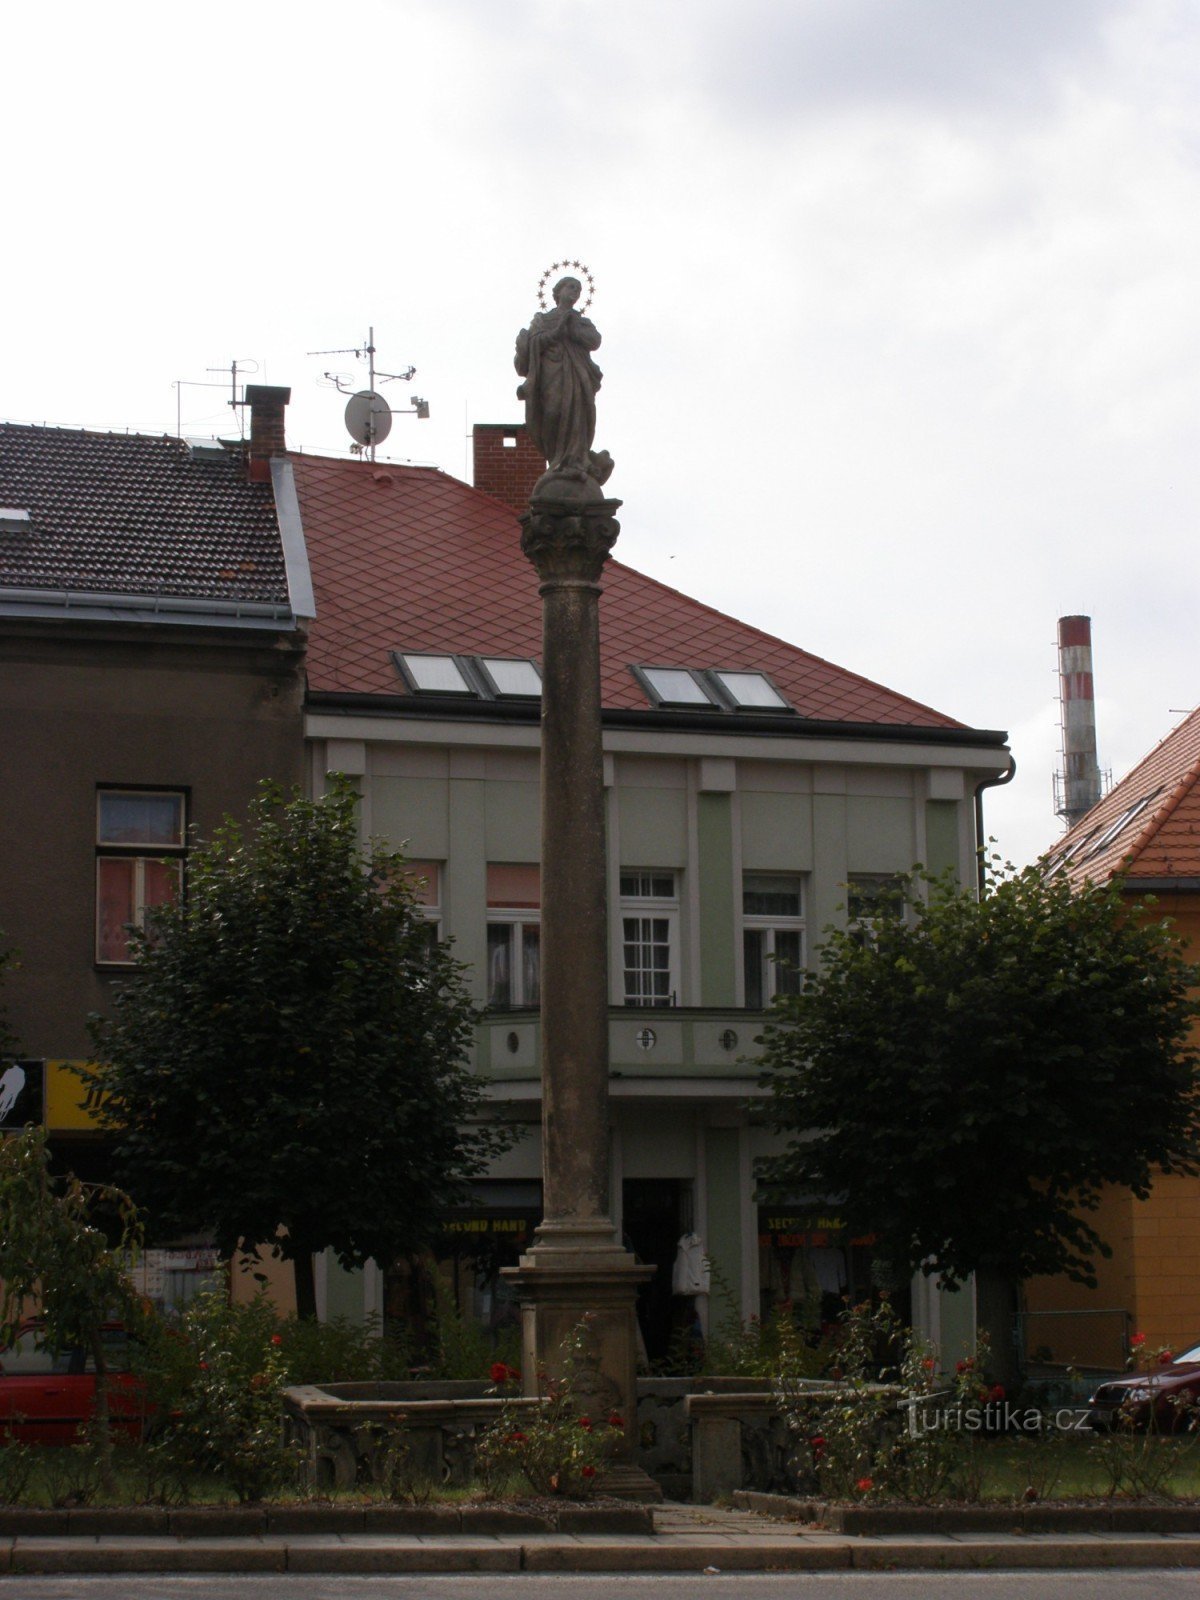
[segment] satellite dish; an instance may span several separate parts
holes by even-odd
[[[376,392],[367,390],[358,392],[351,396],[345,409],[345,425],[352,438],[361,446],[369,446],[383,442],[389,434],[392,423],[391,410],[385,398]]]

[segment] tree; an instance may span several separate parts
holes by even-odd
[[[114,1487],[109,1412],[108,1370],[103,1335],[104,1323],[117,1319],[134,1328],[141,1318],[140,1303],[130,1277],[128,1254],[140,1244],[141,1225],[129,1196],[111,1186],[86,1183],[73,1176],[53,1179],[44,1130],[31,1128],[0,1140],[0,1342],[6,1348],[16,1337],[32,1299],[38,1302],[44,1342],[52,1349],[82,1348],[90,1354],[95,1374],[95,1415],[101,1464],[106,1490]]]
[[[798,996],[781,1000],[765,1038],[765,1072],[776,1129],[791,1135],[786,1151],[763,1168],[772,1190],[818,1194],[837,1203],[851,1230],[877,1234],[879,1255],[905,1275],[919,1267],[954,1285],[973,1272],[1017,1282],[1036,1274],[1061,1273],[1092,1286],[1096,1256],[1112,1253],[1088,1221],[1106,1184],[1124,1185],[1144,1199],[1156,1172],[1197,1172],[1197,1054],[1188,1033],[1200,1009],[1188,994],[1196,976],[1168,922],[1124,899],[1119,882],[1077,890],[1035,866],[999,874],[983,899],[918,871],[906,882],[910,913],[828,932],[821,967]]]
[[[336,779],[329,795],[311,802],[265,783],[252,804],[247,831],[230,819],[189,857],[187,898],[156,913],[143,935],[133,935],[137,971],[116,997],[113,1017],[92,1019],[99,1066],[83,1074],[100,1094],[100,1122],[113,1136],[116,1167],[160,1238],[203,1228],[224,1254],[264,1247],[294,1263],[298,1313],[315,1317],[312,1254],[330,1247],[345,1267],[392,1259],[429,1243],[443,1211],[509,1138],[482,1114],[483,1086],[465,1064],[474,1021],[457,961],[429,935],[398,852],[359,845],[355,795],[347,779]]]

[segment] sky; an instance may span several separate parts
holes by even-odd
[[[0,417],[102,429],[236,436],[239,414],[227,406],[231,361],[252,381],[291,385],[288,443],[307,450],[344,453],[343,400],[323,372],[365,388],[367,368],[351,354],[373,325],[380,369],[417,375],[384,388],[395,407],[428,399],[430,419],[400,413],[381,456],[427,462],[466,478],[471,423],[519,421],[512,340],[537,308],[537,282],[554,261],[580,259],[593,275],[603,371],[596,444],[614,455],[622,560],[732,614],[977,727],[1008,731],[1018,776],[985,800],[999,853],[1023,864],[1057,840],[1051,776],[1059,760],[1055,619],[1071,612],[1093,617],[1100,764],[1118,779],[1194,705],[1200,494],[1200,9],[1188,0],[363,0],[354,8],[296,0],[210,0],[202,7],[63,1],[8,17]]]

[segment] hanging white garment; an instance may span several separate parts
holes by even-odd
[[[710,1270],[701,1237],[692,1231],[683,1235],[678,1242],[676,1255],[672,1273],[672,1292],[678,1295],[693,1296],[710,1293]]]

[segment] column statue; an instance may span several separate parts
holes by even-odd
[[[599,348],[602,337],[592,322],[574,308],[583,288],[578,279],[567,275],[553,286],[554,309],[538,312],[516,338],[515,368],[524,380],[515,392],[524,401],[528,431],[548,461],[548,469],[533,493],[573,499],[600,499],[599,488],[610,476],[614,463],[607,451],[593,451],[596,415],[595,397],[603,375],[589,353]]]

